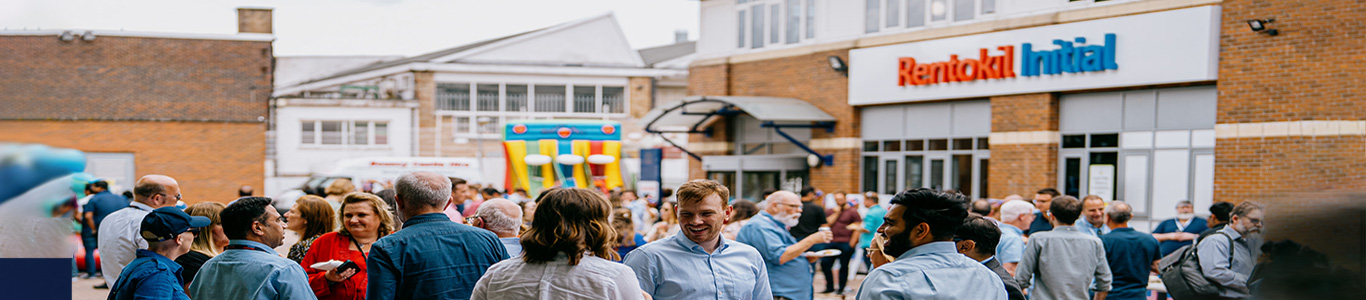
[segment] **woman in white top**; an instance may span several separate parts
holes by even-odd
[[[490,267],[475,285],[471,299],[511,299],[516,300],[539,299],[644,299],[648,297],[641,289],[632,269],[611,260],[619,260],[618,253],[612,249],[619,236],[608,220],[611,209],[610,203],[596,192],[579,188],[563,188],[546,192],[537,206],[531,228],[521,235],[524,256],[502,261]]]
[[[661,220],[653,225],[651,230],[646,235],[646,240],[651,242],[669,237],[679,232],[680,228],[674,209],[675,205],[671,202],[663,202],[660,207],[660,211],[659,215]]]

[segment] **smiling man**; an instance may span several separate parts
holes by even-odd
[[[641,289],[656,299],[744,299],[767,300],[773,298],[762,256],[754,247],[726,239],[720,235],[733,209],[726,202],[729,197],[729,190],[718,182],[711,180],[695,180],[684,184],[677,191],[678,208],[676,212],[681,228],[680,233],[656,242],[647,244],[629,253],[623,262],[633,269],[640,284]]]
[[[1007,300],[1007,293],[1000,277],[981,263],[959,253],[953,237],[968,215],[967,209],[968,201],[960,194],[951,194],[922,188],[903,192],[894,197],[883,224],[878,230],[878,234],[886,239],[883,248],[885,254],[897,257],[895,261],[881,266],[870,272],[862,284],[857,299],[861,300],[880,299],[940,299]]]

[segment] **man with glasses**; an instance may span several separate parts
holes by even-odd
[[[101,265],[106,283],[95,287],[100,289],[107,288],[117,282],[123,268],[135,259],[137,249],[147,249],[149,244],[141,235],[141,222],[151,211],[164,207],[174,206],[181,198],[178,184],[175,179],[162,175],[147,175],[137,181],[134,188],[134,201],[128,206],[110,214],[98,225],[97,236],[101,259]]]
[[[765,209],[745,224],[737,235],[736,241],[752,246],[759,252],[764,261],[772,293],[775,299],[796,299],[801,300],[813,298],[813,280],[810,264],[818,258],[814,257],[799,259],[805,251],[817,244],[829,242],[832,238],[830,231],[820,231],[806,236],[799,241],[788,232],[789,228],[796,226],[804,208],[799,201],[800,197],[789,191],[778,191],[768,196],[765,201]]]
[[[1044,215],[1050,210],[1051,204],[1053,199],[1061,195],[1059,191],[1053,188],[1043,188],[1036,192],[1033,202],[1036,208],[1034,221],[1030,223],[1025,234],[1027,236],[1039,232],[1052,230],[1053,226]]]
[[[271,198],[259,197],[242,197],[227,207],[219,214],[223,231],[229,240],[224,252],[205,262],[188,288],[188,295],[194,299],[317,299],[304,270],[298,263],[283,257],[273,249],[283,244],[285,228],[284,219],[273,206]]]
[[[1218,296],[1225,299],[1244,299],[1250,297],[1248,279],[1259,255],[1252,252],[1260,249],[1262,240],[1260,236],[1264,214],[1262,205],[1251,201],[1244,201],[1236,206],[1230,214],[1229,223],[1222,229],[1196,242],[1196,253],[1204,276],[1219,287]]]
[[[190,251],[191,245],[200,228],[211,225],[211,220],[206,217],[190,215],[173,207],[164,207],[155,210],[147,215],[141,222],[141,236],[148,241],[149,246],[136,252],[137,257],[125,269],[111,291],[110,299],[189,299],[183,288],[182,267],[173,260]]]

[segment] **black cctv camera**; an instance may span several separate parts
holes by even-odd
[[[1267,29],[1266,25],[1275,21],[1275,18],[1261,20],[1255,19],[1246,21],[1252,31],[1257,32],[1264,33],[1269,35],[1274,36],[1278,35],[1278,30],[1274,29]]]

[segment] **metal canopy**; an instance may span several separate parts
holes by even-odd
[[[764,123],[764,127],[772,127],[787,139],[813,155],[817,155],[828,165],[832,164],[834,158],[827,155],[821,155],[781,132],[780,127],[800,127],[833,129],[833,124],[837,119],[806,101],[791,98],[740,96],[690,96],[676,103],[656,108],[647,113],[641,120],[644,126],[645,131],[657,134],[670,132],[711,134],[710,129],[701,129],[721,116],[735,115],[745,113]],[[688,151],[661,135],[664,140],[700,161],[700,156]]]

